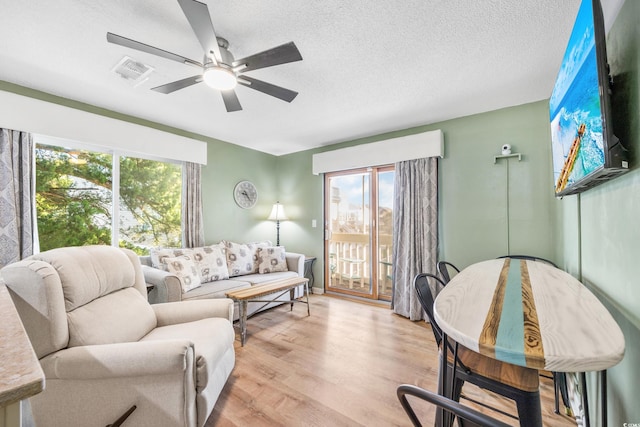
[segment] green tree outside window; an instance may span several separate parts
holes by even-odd
[[[76,150],[72,151],[65,148],[38,144],[36,148],[36,203],[40,249],[45,250],[60,247],[111,243],[112,227],[119,226],[119,246],[129,248],[140,254],[148,254],[148,248],[154,246],[181,246],[181,166],[171,163],[128,157],[119,157],[119,198],[120,207],[117,222],[112,217],[113,194],[113,171],[112,156],[104,153]]]

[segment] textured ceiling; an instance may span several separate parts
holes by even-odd
[[[206,0],[217,35],[226,38],[236,59],[294,40],[305,60],[250,72],[246,75],[300,92],[291,104],[244,87],[236,89],[244,110],[227,114],[220,95],[202,83],[168,95],[152,92],[149,88],[196,74],[192,67],[106,42],[106,32],[112,32],[201,62],[202,50],[176,0],[113,0],[109,1],[47,0],[0,0],[3,22],[0,26],[0,79],[17,84],[277,155],[549,98],[580,0],[488,0],[322,1]],[[135,87],[110,70],[126,55],[156,68],[149,80]],[[623,0],[608,0],[615,10]]]

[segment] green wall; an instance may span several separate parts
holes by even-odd
[[[474,262],[507,254],[524,253],[555,259],[554,226],[555,219],[550,158],[550,144],[547,101],[529,104],[456,119],[434,124],[353,141],[277,158],[281,199],[294,204],[298,213],[292,223],[285,223],[284,227],[296,232],[290,239],[292,250],[299,250],[319,258],[315,268],[316,286],[322,286],[323,268],[323,231],[321,224],[323,213],[322,201],[323,177],[311,175],[311,158],[314,153],[437,129],[443,130],[445,141],[445,157],[439,161],[440,188],[439,195],[440,258],[448,260],[462,268]],[[506,142],[512,145],[512,151],[522,153],[522,162],[515,158],[493,160]],[[311,221],[318,218],[318,229],[311,228]]]
[[[285,205],[287,214],[291,220],[281,223],[281,244],[293,252],[299,252],[309,256],[314,256],[319,259],[314,266],[315,286],[322,287],[323,230],[323,183],[322,178],[311,173],[312,165],[310,152],[306,151],[285,156],[278,157],[277,164],[280,201]],[[316,228],[312,227],[312,220],[316,220]]]
[[[622,362],[608,371],[608,391],[609,425],[620,425],[640,422],[640,407],[638,403],[638,386],[640,382],[640,292],[638,288],[640,280],[640,223],[640,169],[637,164],[638,154],[640,150],[640,52],[640,3],[636,0],[626,0],[607,37],[608,59],[614,81],[613,106],[614,132],[630,148],[632,155],[632,172],[577,196],[571,196],[557,201],[558,244],[561,263],[565,268],[589,286],[611,312],[623,331],[626,342],[626,353]],[[596,378],[590,375],[590,392],[595,393]],[[597,414],[600,408],[595,408],[591,415]]]
[[[240,242],[245,242],[268,239],[276,243],[276,223],[266,220],[274,203],[278,200],[277,180],[275,174],[277,162],[277,157],[253,150],[222,142],[208,142],[208,164],[202,168],[202,183],[205,241],[209,244],[225,239]],[[255,184],[258,192],[258,202],[253,209],[242,209],[233,200],[233,189],[238,181],[249,180]]]
[[[440,214],[441,228],[440,251],[441,257],[462,268],[472,263],[507,254],[529,254],[551,259],[555,258],[553,238],[553,208],[552,184],[548,116],[548,106],[545,101],[529,104],[453,120],[438,124],[445,134],[445,158],[441,161],[440,202]],[[512,153],[521,153],[523,158],[500,158],[494,163],[495,156],[500,154],[500,147],[506,143],[512,144]]]

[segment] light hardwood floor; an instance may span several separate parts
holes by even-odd
[[[396,396],[396,387],[404,382],[436,391],[438,369],[436,348],[430,326],[423,322],[413,322],[392,313],[390,309],[324,295],[311,295],[311,316],[307,317],[305,305],[296,305],[290,313],[288,304],[254,316],[248,322],[247,340],[243,348],[236,333],[236,365],[205,427],[222,426],[411,426]],[[551,380],[542,379],[541,391],[544,425],[554,427],[577,425],[571,418],[553,413],[553,388]],[[515,414],[515,405],[510,401],[487,393],[467,383],[463,389],[465,394]],[[415,402],[416,411],[424,426],[433,425],[434,410],[421,402]],[[517,421],[502,417],[507,422],[517,426]]]

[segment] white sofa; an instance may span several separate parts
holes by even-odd
[[[243,244],[224,241],[220,243],[199,248],[184,249],[164,249],[152,251],[152,255],[140,257],[143,272],[149,291],[148,299],[152,304],[168,302],[223,298],[227,292],[291,277],[304,277],[304,255],[285,251],[282,247],[274,248],[269,241]],[[187,289],[180,272],[166,271],[168,260],[185,257],[192,258],[201,278],[200,284],[192,289]],[[269,267],[274,263],[273,256],[270,264],[265,254],[280,250],[281,263],[278,268]],[[232,257],[242,250],[247,251],[246,255],[247,265],[245,269],[236,267],[239,260]],[[248,314],[274,306],[276,304],[249,303]],[[301,285],[296,291],[295,297],[302,297],[304,290]],[[236,307],[234,318],[238,319],[238,311]],[[288,293],[282,297],[283,301],[288,298]],[[221,265],[221,256],[224,261],[224,266]],[[212,251],[218,254],[212,256]],[[209,258],[204,262],[203,257]],[[212,272],[216,268],[221,269]],[[206,248],[207,254],[203,253]],[[210,267],[212,263],[215,267]]]
[[[30,399],[35,423],[39,426],[103,426],[112,424],[131,407],[136,407],[124,424],[139,426],[178,426],[203,427],[235,364],[234,331],[231,323],[233,304],[229,299],[206,300],[150,305],[146,298],[147,291],[138,256],[131,251],[107,246],[86,246],[55,249],[35,255],[0,270],[0,280],[7,286],[45,375],[45,391]]]

